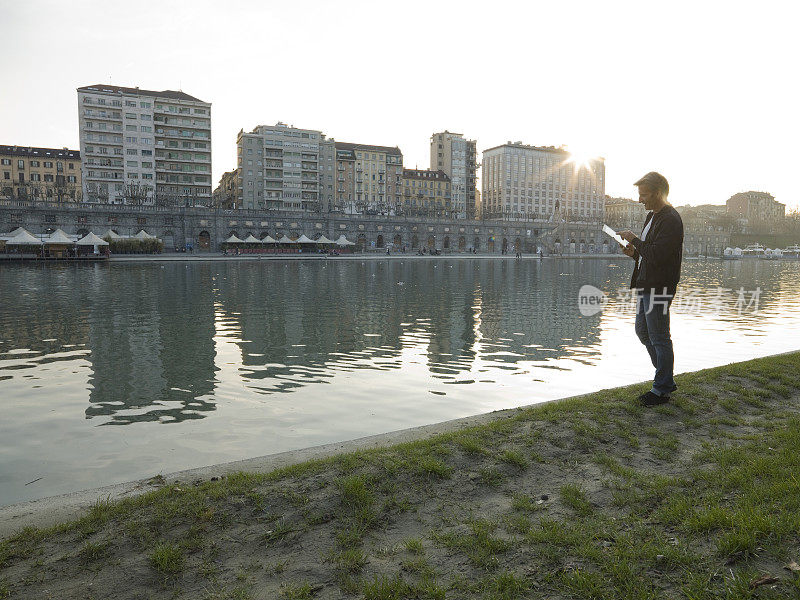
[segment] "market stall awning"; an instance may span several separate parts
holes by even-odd
[[[341,235],[335,242],[336,245],[341,246],[347,246],[356,245],[355,243],[348,240],[347,239],[344,235]]]
[[[226,239],[224,243],[243,243],[243,241],[234,234],[233,234],[227,239]]]
[[[60,228],[55,231],[49,237],[44,239],[43,242],[46,244],[71,245],[75,242],[64,233]]]
[[[154,238],[156,237],[149,234],[143,230],[141,230],[134,236],[133,237],[140,240],[156,239]]]
[[[263,242],[254,236],[254,235],[250,234],[248,237],[241,241],[244,243],[257,244],[259,244]]]
[[[107,238],[113,240],[118,240],[122,239],[122,237],[111,229],[109,229],[100,237],[104,238]]]
[[[283,235],[278,241],[277,239],[277,243],[286,244],[290,244],[295,242],[288,237],[289,236]]]
[[[264,243],[276,243],[276,240],[269,235],[268,235],[262,239],[261,242]]]
[[[323,235],[321,235],[316,241],[317,244],[321,244],[328,245],[336,243],[332,241],[327,238]]]
[[[302,235],[296,240],[295,239],[295,243],[306,244],[312,244],[316,243],[315,241],[309,238],[304,234],[300,234]]]
[[[38,239],[32,235],[26,230],[22,228],[18,228],[21,230],[13,237],[7,240],[6,243],[8,245],[34,245],[39,246],[42,244],[42,240]]]
[[[92,232],[91,232],[85,236],[77,241],[75,245],[84,246],[105,246],[109,245],[109,243],[96,235]]]

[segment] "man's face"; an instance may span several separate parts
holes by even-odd
[[[659,205],[660,199],[660,195],[655,191],[646,186],[638,186],[639,196],[639,203],[643,203],[647,211],[654,210]]]

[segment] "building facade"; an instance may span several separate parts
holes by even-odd
[[[571,161],[570,153],[563,148],[529,146],[518,142],[501,145],[484,151],[482,165],[482,210],[484,218],[523,219],[551,218],[566,221],[603,221],[605,209],[605,173],[604,160],[599,158],[580,164]]]
[[[83,196],[85,201],[99,203],[176,205],[209,205],[211,201],[211,175],[212,171],[211,144],[211,104],[179,91],[156,91],[99,84],[77,88],[78,98]]]
[[[233,209],[237,208],[237,204],[239,196],[237,187],[238,181],[238,170],[224,172],[217,187],[212,194],[212,208]]]
[[[643,226],[647,213],[644,205],[631,199],[618,197],[611,197],[605,196],[605,219],[607,224],[618,231],[627,229],[635,232]]]
[[[749,191],[736,194],[727,200],[726,204],[728,214],[740,219],[746,219],[751,225],[757,223],[775,223],[783,220],[785,216],[785,205],[776,201],[770,193]]]
[[[431,216],[443,217],[452,214],[451,184],[450,177],[442,170],[403,169],[402,214],[408,215]]]
[[[403,178],[403,156],[400,148],[341,142],[335,142],[336,162],[337,206],[341,207],[341,211],[350,214],[378,214],[395,215],[402,202]]]
[[[680,213],[684,228],[684,254],[691,256],[721,256],[725,248],[731,245],[732,228],[735,222],[735,218],[726,214],[726,207],[722,205],[702,205],[698,206],[680,206],[675,208]]]
[[[301,210],[316,212],[321,210],[320,193],[320,144],[324,137],[320,131],[296,128],[279,122],[273,126],[259,125],[249,133],[240,130],[237,140],[239,207],[246,209]]]
[[[38,199],[62,202],[72,202],[81,200],[81,163],[80,152],[75,150],[1,145],[0,150],[0,196],[6,198],[29,199]]]
[[[458,218],[476,219],[477,215],[476,204],[477,176],[477,159],[476,140],[466,140],[461,134],[445,131],[431,135],[430,148],[430,167],[432,171],[441,170],[451,178],[451,190],[453,217]]]

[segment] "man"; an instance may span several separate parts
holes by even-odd
[[[640,238],[630,231],[621,231],[620,236],[629,243],[622,251],[636,261],[630,287],[637,290],[635,332],[646,348],[656,370],[652,389],[638,398],[641,405],[649,407],[666,403],[677,387],[673,378],[674,356],[669,324],[669,308],[675,294],[680,275],[684,232],[680,215],[667,201],[669,186],[665,177],[657,172],[650,172],[636,182],[639,193],[639,201],[649,211]]]

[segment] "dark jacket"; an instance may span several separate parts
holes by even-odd
[[[638,264],[634,270],[631,281],[631,288],[638,288],[653,293],[674,295],[679,282],[684,234],[682,219],[673,206],[667,205],[657,213],[649,212],[645,221],[645,227],[652,218],[652,223],[644,241],[636,237],[632,242]]]

